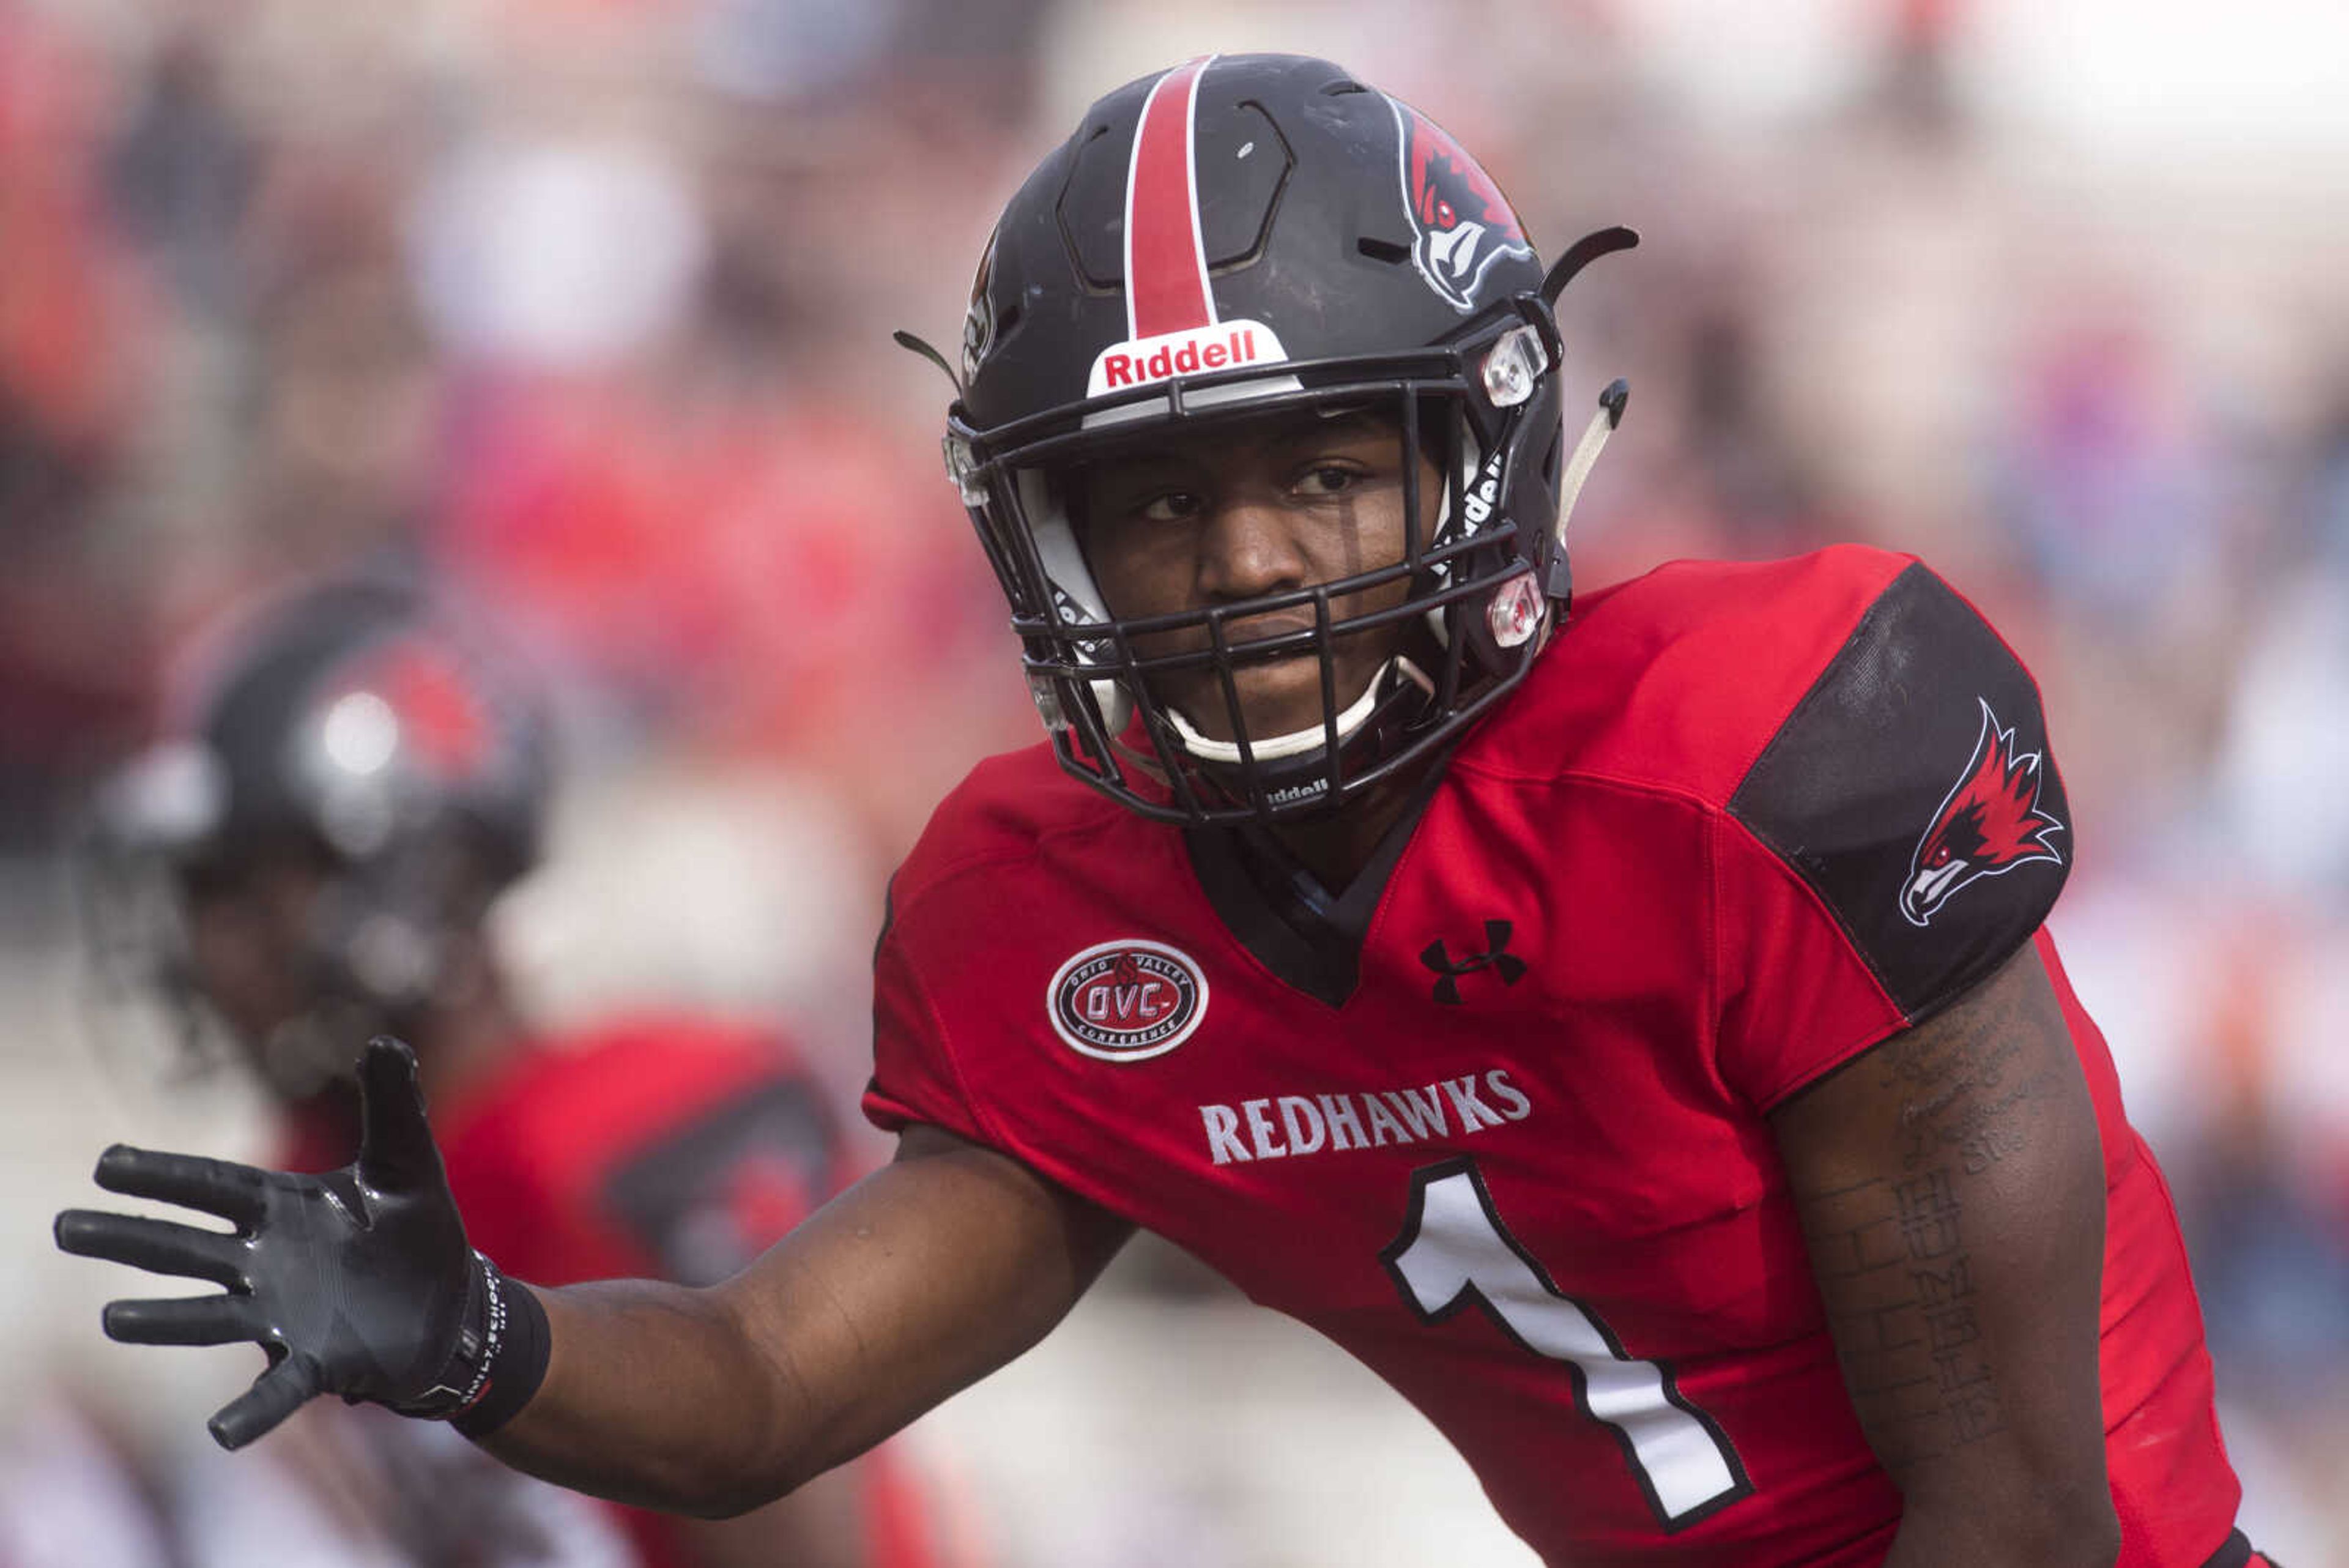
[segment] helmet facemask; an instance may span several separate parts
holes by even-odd
[[[1455,736],[1527,670],[1551,611],[1544,589],[1549,534],[1526,522],[1552,513],[1558,462],[1555,329],[1541,301],[1523,298],[1454,346],[1375,359],[1186,379],[983,437],[957,417],[948,434],[949,461],[1014,607],[1030,682],[1064,767],[1148,816],[1195,823],[1307,817],[1334,809]],[[1299,414],[1371,414],[1393,432],[1402,493],[1402,550],[1330,580],[1141,619],[1113,616],[1087,560],[1068,474],[1079,463],[1113,464],[1143,436],[1200,436]],[[1280,733],[1249,723],[1239,681],[1249,668],[1309,655],[1319,667],[1319,722]],[[1347,646],[1369,636],[1392,644],[1375,669],[1346,678]],[[1312,623],[1272,635],[1251,632],[1249,620],[1304,612]],[[1188,684],[1187,707],[1169,699],[1167,687]]]

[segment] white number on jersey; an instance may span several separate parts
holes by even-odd
[[[1430,1324],[1441,1322],[1473,1303],[1481,1305],[1509,1337],[1534,1354],[1566,1362],[1575,1372],[1578,1402],[1587,1414],[1612,1428],[1659,1521],[1669,1533],[1708,1515],[1752,1490],[1733,1451],[1712,1420],[1683,1400],[1663,1366],[1629,1356],[1613,1333],[1586,1308],[1557,1292],[1538,1262],[1522,1249],[1503,1223],[1474,1161],[1463,1158],[1418,1170],[1403,1230],[1381,1258],[1409,1303]]]

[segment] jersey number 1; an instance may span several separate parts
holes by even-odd
[[[1430,1324],[1443,1322],[1473,1303],[1482,1306],[1506,1335],[1531,1353],[1569,1364],[1581,1409],[1612,1428],[1659,1522],[1668,1533],[1683,1528],[1747,1494],[1752,1490],[1733,1450],[1712,1420],[1682,1399],[1668,1372],[1656,1363],[1629,1357],[1612,1332],[1584,1307],[1562,1294],[1503,1224],[1474,1161],[1463,1158],[1414,1171],[1412,1200],[1402,1232],[1381,1257],[1405,1299]]]

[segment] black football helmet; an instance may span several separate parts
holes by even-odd
[[[1205,57],[1129,84],[1101,99],[1009,201],[986,249],[970,299],[945,446],[947,464],[1009,601],[1031,691],[1064,769],[1145,815],[1196,825],[1322,814],[1454,737],[1524,677],[1571,593],[1559,512],[1623,407],[1619,381],[1570,461],[1563,439],[1554,300],[1570,274],[1593,256],[1636,242],[1620,228],[1586,239],[1547,273],[1500,190],[1449,135],[1412,108],[1317,58],[1254,54]],[[1404,557],[1341,579],[1145,620],[1120,619],[1102,600],[1071,516],[1068,476],[1143,435],[1309,409],[1381,412],[1401,433],[1408,538]],[[1322,722],[1295,734],[1251,734],[1229,675],[1237,668],[1308,652],[1320,659]],[[1391,659],[1362,692],[1335,690],[1331,644],[1402,620],[1412,652]],[[1216,670],[1227,711],[1208,725],[1160,698],[1153,677],[1203,667]],[[1233,622],[1310,606],[1312,628],[1257,638]],[[1407,580],[1406,603],[1333,615],[1335,601]],[[1173,654],[1136,649],[1136,637],[1205,630],[1204,648]],[[1422,453],[1442,477],[1432,525],[1423,526]]]
[[[220,1023],[191,960],[191,921],[207,900],[233,890],[271,857],[303,857],[316,871],[317,894],[304,911],[298,950],[283,955],[306,1008],[243,1047],[281,1095],[302,1098],[347,1071],[359,1043],[377,1032],[404,1033],[446,981],[450,959],[491,898],[532,866],[538,856],[552,777],[550,716],[539,691],[510,659],[398,582],[341,579],[285,597],[217,640],[216,674],[198,680],[190,713],[164,740],[116,773],[99,793],[89,836],[86,905],[101,973],[171,1003],[186,1042],[202,1042]]]

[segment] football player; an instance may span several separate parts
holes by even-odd
[[[401,1048],[367,1048],[368,1148],[343,1173],[305,1179],[121,1148],[102,1158],[100,1184],[227,1217],[234,1238],[76,1211],[59,1220],[68,1250],[226,1283],[227,1295],[111,1306],[107,1329],[128,1341],[263,1343],[274,1365],[213,1428],[233,1446],[322,1390],[450,1417],[512,1464],[602,1493],[714,1513],[764,1501],[861,1450],[1042,1336],[1136,1226],[1158,1231],[1356,1354],[1450,1436],[1508,1522],[1551,1563],[2220,1565],[2255,1562],[2211,1408],[2211,1368],[2168,1197],[2042,924],[2075,856],[2074,826],[2031,677],[1962,597],[1915,559],[1851,547],[1754,566],[1689,563],[1577,597],[1561,538],[1565,509],[1624,404],[1611,387],[1570,442],[1554,305],[1577,267],[1631,236],[1608,230],[1544,266],[1502,193],[1454,140],[1411,107],[1313,58],[1196,59],[1110,93],[1009,201],[978,268],[946,455],[1006,593],[1049,744],[979,765],[897,873],[877,963],[873,1118],[899,1133],[898,1157],[723,1286],[522,1287],[471,1253],[447,1202]]]
[[[365,579],[312,585],[230,630],[191,723],[119,775],[103,804],[96,905],[106,951],[168,1000],[191,1044],[226,1040],[285,1110],[279,1160],[294,1171],[328,1171],[352,1159],[358,1131],[349,1041],[393,1029],[413,1043],[466,1230],[517,1272],[546,1284],[636,1272],[708,1285],[737,1271],[849,1179],[848,1153],[821,1085],[773,1033],[667,1009],[552,1033],[530,1025],[503,979],[486,921],[493,899],[536,860],[551,779],[549,724],[541,693],[519,667],[405,587]],[[906,1568],[931,1561],[905,1479],[864,1466],[743,1520],[707,1522],[631,1509],[599,1525],[566,1514],[462,1444],[419,1445],[431,1430],[372,1411],[319,1407],[290,1477],[324,1493],[380,1499],[383,1507],[321,1528],[380,1538],[403,1561],[636,1561],[664,1568],[778,1562]],[[189,1534],[202,1561],[254,1561],[254,1529],[283,1540],[282,1505],[248,1510],[215,1497],[191,1511]]]

